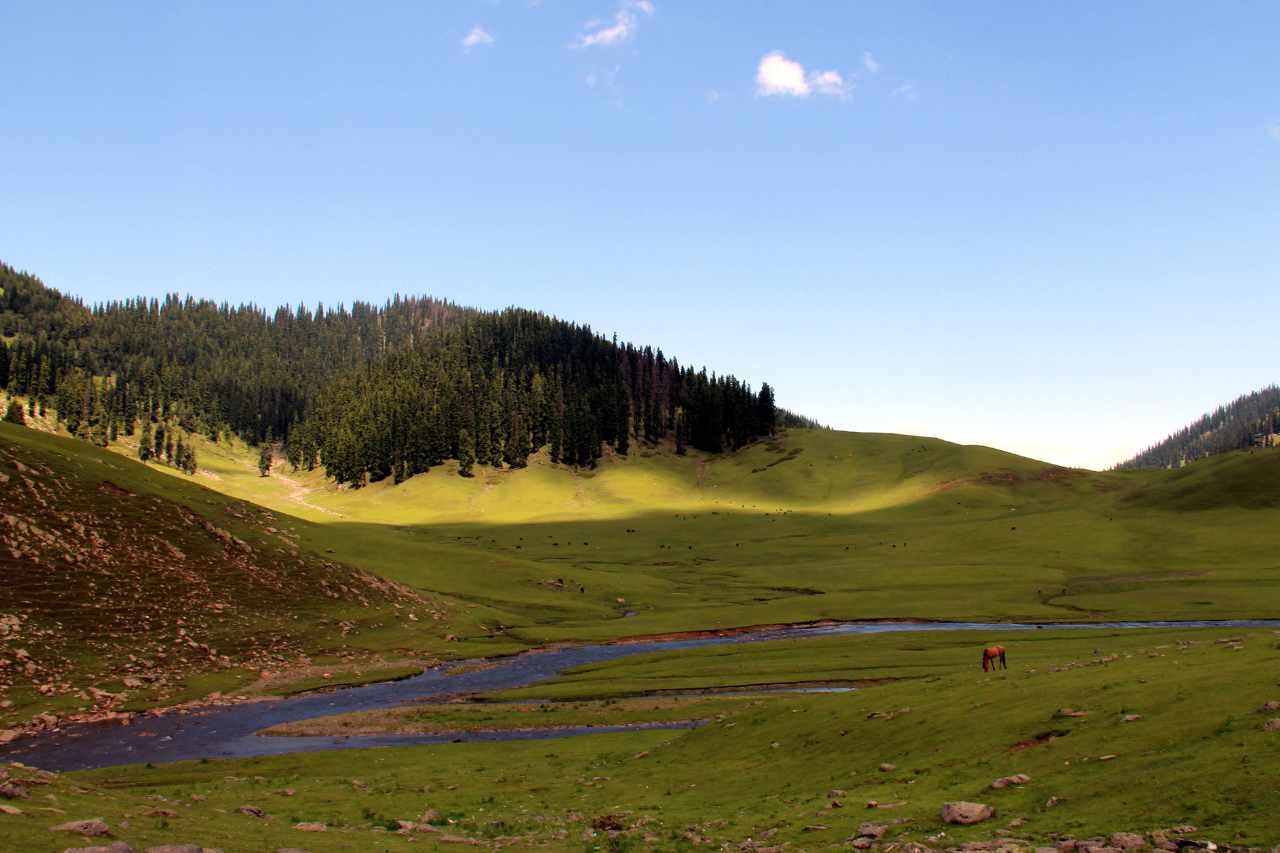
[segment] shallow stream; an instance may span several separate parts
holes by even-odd
[[[450,671],[479,661],[452,662],[403,680],[303,695],[288,699],[216,706],[194,711],[135,716],[129,725],[113,722],[71,724],[48,734],[21,738],[0,749],[0,758],[54,771],[80,770],[144,762],[161,763],[188,759],[241,757],[347,748],[433,744],[461,741],[504,741],[539,739],[642,729],[693,727],[696,723],[678,723],[558,728],[541,731],[494,731],[415,735],[308,737],[266,737],[256,733],[280,724],[329,715],[388,708],[427,698],[477,694],[527,686],[553,678],[568,669],[632,655],[737,643],[753,643],[836,635],[915,631],[1123,630],[1183,628],[1280,627],[1280,620],[1226,620],[1191,622],[1020,623],[963,623],[851,622],[776,629],[722,636],[554,647],[483,662],[485,667],[450,675]]]

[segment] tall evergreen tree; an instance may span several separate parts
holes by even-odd
[[[463,477],[473,477],[472,469],[476,460],[474,439],[466,428],[460,430],[458,442],[459,447],[458,451],[459,475]]]
[[[153,443],[153,433],[150,421],[145,420],[138,445],[138,454],[140,459],[145,462],[151,458]]]
[[[25,425],[25,417],[22,404],[16,398],[10,397],[5,413],[4,418],[5,422],[21,425]]]

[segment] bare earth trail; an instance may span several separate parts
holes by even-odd
[[[335,511],[309,502],[307,498],[313,491],[313,489],[272,469],[270,476],[284,483],[290,489],[285,499],[312,511],[337,518],[343,518],[342,514]]]
[[[457,673],[458,661],[407,679],[280,700],[217,707],[189,713],[166,713],[136,717],[128,726],[110,722],[76,724],[48,734],[22,738],[0,748],[0,761],[16,761],[54,771],[81,770],[145,762],[157,763],[204,758],[242,757],[323,750],[440,743],[474,740],[523,740],[630,730],[637,726],[561,728],[538,731],[469,732],[393,736],[263,737],[256,732],[285,723],[331,715],[393,707],[429,697],[453,697],[524,687],[553,678],[568,669],[632,655],[735,643],[751,643],[836,635],[918,631],[1021,631],[1049,628],[1056,630],[1131,630],[1175,628],[1280,627],[1280,620],[1228,620],[1191,622],[1007,623],[964,623],[858,622],[823,624],[739,634],[554,647],[484,662],[486,666]],[[687,728],[697,723],[646,724],[647,728]]]

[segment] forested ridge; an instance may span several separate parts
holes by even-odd
[[[140,454],[194,470],[195,461],[183,434],[235,434],[253,444],[283,441],[291,461],[300,468],[320,465],[338,481],[356,485],[389,477],[403,479],[455,458],[465,476],[475,465],[522,466],[529,455],[545,447],[554,461],[591,467],[606,449],[625,455],[633,442],[671,442],[680,453],[688,446],[714,452],[735,449],[781,425],[817,426],[807,419],[774,408],[773,389],[684,367],[658,350],[610,341],[587,328],[520,308],[488,313],[427,297],[397,297],[380,306],[357,301],[349,308],[261,308],[170,296],[162,300],[139,298],[88,306],[44,286],[36,277],[0,263],[0,389],[27,399],[29,414],[47,414],[74,435],[104,445],[141,429]]]
[[[1122,469],[1176,467],[1206,456],[1257,446],[1276,446],[1276,436],[1280,431],[1280,387],[1273,385],[1240,397],[1228,404],[1220,407],[1116,467]]]

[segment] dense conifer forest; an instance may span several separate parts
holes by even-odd
[[[364,303],[333,309],[235,307],[192,298],[132,299],[90,307],[44,286],[37,278],[0,263],[0,389],[27,400],[30,414],[50,415],[73,435],[103,445],[139,431],[139,455],[194,471],[195,458],[184,436],[234,434],[255,445],[281,441],[296,467],[320,467],[340,482],[358,485],[391,477],[399,481],[453,458],[465,477],[481,465],[522,467],[529,455],[545,447],[555,462],[592,467],[605,452],[627,454],[633,442],[670,442],[678,454],[690,447],[712,452],[733,450],[782,426],[818,426],[813,421],[775,408],[773,389],[691,369],[655,350],[606,339],[592,330],[531,311],[482,312],[432,298],[396,298],[381,306]]]
[[[1246,395],[1203,416],[1193,423],[1119,465],[1118,469],[1176,467],[1206,456],[1257,446],[1276,446],[1276,436],[1280,431],[1280,388],[1274,385]]]

